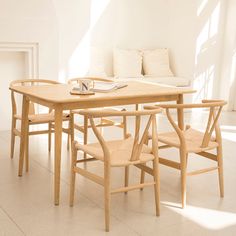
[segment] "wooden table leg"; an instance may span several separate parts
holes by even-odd
[[[20,147],[19,165],[18,174],[18,176],[22,176],[24,160],[25,150],[26,144],[25,146],[26,142],[27,136],[26,138],[28,126],[28,121],[29,105],[29,101],[26,96],[23,96],[22,108],[22,112],[21,129]]]
[[[59,105],[58,104],[55,108],[55,128],[54,126],[55,132],[55,144],[54,148],[55,152],[54,169],[54,203],[55,205],[59,205],[60,193],[60,180],[61,162],[61,151],[62,133],[62,107]]]
[[[178,110],[177,108],[178,123],[179,128],[182,130],[184,130],[184,121],[183,110],[184,109],[180,108]],[[177,104],[183,104],[183,94],[179,94],[177,102]]]

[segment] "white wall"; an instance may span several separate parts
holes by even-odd
[[[58,59],[59,63],[58,68],[60,80],[63,82],[68,76],[75,75],[77,71],[74,67],[79,67],[80,61],[75,62],[76,65],[71,68],[70,63],[72,57],[77,48],[83,39],[87,31],[89,26],[90,16],[90,10],[91,0],[70,0],[69,2],[65,0],[52,0],[55,9],[58,27],[58,33],[59,33],[57,42],[58,44]],[[75,73],[72,71],[69,70],[75,70]]]
[[[224,28],[226,1],[216,0],[212,0],[208,1],[204,0],[194,0],[190,1],[186,0],[172,0],[171,6],[169,36],[168,35],[169,43],[172,53],[172,59],[175,73],[180,76],[184,76],[193,80],[192,85],[198,92],[193,96],[193,101],[198,101],[204,98],[215,98],[219,97],[219,89],[222,52],[222,38],[224,34]]]
[[[229,101],[228,106],[229,110],[236,110],[236,22],[236,1],[234,0],[228,0],[227,11],[225,26],[225,35],[223,43],[223,49],[221,73],[220,93],[220,97],[221,97]]]
[[[65,82],[67,78],[85,74],[88,70],[89,62],[95,63],[97,68],[104,62],[106,73],[112,76],[112,51],[113,47],[128,48],[144,48],[169,47],[171,56],[171,66],[176,75],[193,79],[193,86],[200,92],[195,95],[194,99],[217,97],[227,97],[229,93],[229,84],[224,82],[229,73],[228,65],[232,59],[232,51],[235,47],[235,14],[235,0],[120,0],[65,0],[34,0],[30,1],[2,0],[0,11],[0,41],[27,42],[39,42],[39,76],[51,79],[59,79]],[[99,49],[100,61],[94,61],[89,50],[91,46]],[[221,84],[220,83],[222,77],[225,77]]]
[[[110,1],[102,16],[96,24],[93,30],[91,44],[102,49],[107,52],[106,71],[109,75],[112,75],[112,48],[116,47],[125,48],[145,48],[166,47],[170,48],[171,66],[175,74],[192,80],[192,85],[198,92],[193,95],[193,101],[198,101],[205,98],[219,98],[221,89],[221,72],[223,49],[225,19],[226,13],[230,7],[225,0],[180,0],[156,1],[150,0],[146,1],[138,0],[121,0],[119,1]]]
[[[58,63],[58,30],[55,10],[52,1],[46,0],[30,0],[32,1],[23,0],[19,1],[15,0],[1,0],[0,15],[0,42],[39,42],[39,77],[46,78],[57,79]]]
[[[86,58],[92,55],[89,51],[89,47],[96,48],[96,54],[100,54],[101,59],[100,63],[104,63],[105,70],[108,75],[112,75],[112,51],[114,47],[127,48],[145,48],[168,47],[166,38],[168,31],[168,22],[169,16],[168,7],[169,9],[168,1],[160,0],[110,0],[71,0],[69,5],[67,1],[53,1],[56,7],[59,26],[59,43],[61,80],[70,77],[82,74],[88,72],[81,67],[86,67],[86,60],[91,60],[93,65],[93,60]]]
[[[23,0],[19,1],[15,0],[1,0],[0,15],[0,42],[24,42],[28,43],[30,42],[39,44],[39,77],[57,80],[58,76],[58,30],[55,10],[52,1],[44,0],[29,0],[31,1]],[[0,130],[9,130],[11,122],[11,108],[9,84],[12,80],[23,79],[27,75],[27,71],[25,71],[25,57],[24,53],[16,52],[1,52],[0,53],[0,105],[1,119]]]
[[[1,77],[0,84],[1,84],[0,89],[0,113],[1,115],[0,130],[9,130],[11,126],[11,107],[9,87],[10,82],[14,79],[17,79],[17,76],[21,76],[22,79],[24,77],[26,73],[24,64],[25,58],[25,53],[19,52],[1,52],[0,50],[0,73]]]

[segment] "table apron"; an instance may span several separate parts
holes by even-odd
[[[135,104],[149,103],[156,102],[174,101],[178,101],[180,96],[183,94],[177,94],[175,95],[161,95],[149,97],[137,97],[114,99],[108,100],[78,101],[73,102],[69,101],[68,102],[58,103],[34,97],[29,95],[25,95],[29,100],[35,103],[54,109],[57,105],[61,105],[63,110],[81,109],[92,108],[110,106],[128,105]]]
[[[163,96],[144,97],[136,98],[138,97],[122,99],[104,100],[85,101],[77,102],[73,102],[63,103],[62,106],[63,110],[81,109],[92,108],[111,106],[129,105],[136,104],[150,103],[155,102],[174,101],[178,101],[179,97],[179,95],[167,95]]]
[[[32,102],[46,107],[54,109],[55,105],[55,103],[53,102],[51,102],[38,98],[28,95],[23,95],[25,96]]]

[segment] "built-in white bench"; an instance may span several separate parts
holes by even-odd
[[[160,84],[173,86],[180,87],[185,87],[190,86],[190,80],[186,79],[187,78],[173,76],[169,77],[157,77],[144,76],[140,77],[129,78],[125,77],[115,77],[114,80],[117,81],[145,81],[153,83],[158,83]]]

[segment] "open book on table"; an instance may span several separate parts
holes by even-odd
[[[93,87],[92,91],[97,92],[108,92],[118,89],[128,86],[126,85],[128,84],[116,82],[94,82],[94,89]]]
[[[92,89],[88,90],[81,91],[79,86],[77,85],[72,88],[70,92],[73,95],[91,95],[95,93],[93,92],[97,92],[104,93],[113,91],[127,86],[128,85],[124,83],[114,82],[96,82],[98,81],[94,82],[94,85]]]

